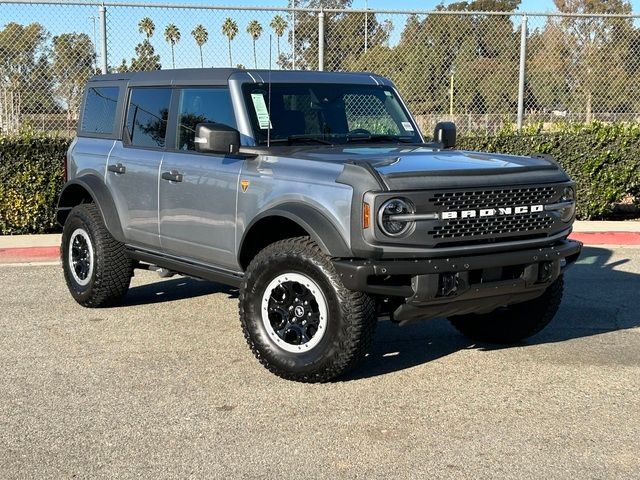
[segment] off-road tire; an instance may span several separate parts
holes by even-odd
[[[367,294],[346,289],[342,283],[330,260],[313,241],[306,237],[296,237],[271,244],[256,255],[247,269],[239,296],[239,311],[243,333],[250,348],[261,364],[274,374],[285,379],[302,382],[324,382],[334,379],[354,367],[365,355],[372,341],[377,321],[374,302]],[[318,344],[306,352],[290,352],[280,348],[270,336],[262,319],[263,298],[270,282],[286,273],[297,273],[306,276],[316,283],[326,300],[328,314],[326,328]]]
[[[559,309],[563,293],[563,278],[561,274],[545,291],[541,296],[529,301],[500,308],[488,314],[472,314],[450,317],[450,322],[460,333],[473,340],[485,343],[504,344],[515,344],[538,333],[550,323]]]
[[[133,264],[126,254],[124,245],[113,238],[106,228],[98,207],[93,203],[78,205],[72,209],[64,225],[62,237],[61,255],[65,279],[70,292],[74,299],[83,306],[93,308],[112,306],[120,303],[127,292],[133,272]],[[90,238],[93,251],[93,270],[85,285],[80,284],[74,277],[69,260],[69,244],[73,235],[78,229],[82,229]]]

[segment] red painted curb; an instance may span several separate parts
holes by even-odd
[[[49,246],[47,247],[29,247],[7,248],[0,248],[0,262],[9,263],[42,262],[40,261],[54,261],[60,258],[60,246]]]
[[[573,232],[569,238],[580,241],[587,245],[640,245],[640,232]]]

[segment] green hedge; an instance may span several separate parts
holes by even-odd
[[[64,159],[70,142],[68,138],[42,136],[29,133],[24,133],[16,136],[6,137],[0,136],[0,214],[0,234],[11,234],[42,233],[51,231],[56,227],[55,212],[57,198],[64,181]]]
[[[578,217],[582,219],[597,218],[609,218],[619,203],[637,202],[640,198],[640,125],[607,124],[594,123],[587,125],[562,125],[549,132],[541,132],[539,127],[529,127],[520,134],[508,128],[493,136],[472,136],[459,139],[459,148],[471,150],[527,155],[537,153],[552,154],[578,184]],[[58,195],[63,184],[65,154],[69,144],[69,138],[42,136],[26,132],[18,136],[0,137],[0,234],[45,233],[56,229],[55,210]]]
[[[551,154],[577,183],[577,194],[578,198],[577,213],[579,219],[599,219],[610,218],[617,205],[633,203],[637,205],[640,198],[640,124],[604,124],[595,122],[587,125],[579,124],[558,125],[551,132],[541,132],[541,126],[529,126],[520,134],[508,128],[494,136],[473,136],[460,139],[458,146],[463,149],[524,155],[530,155],[536,153]]]

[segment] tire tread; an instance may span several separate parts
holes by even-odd
[[[262,365],[275,375],[288,380],[311,383],[330,381],[352,368],[364,358],[370,347],[374,336],[376,323],[375,305],[372,299],[364,293],[348,290],[342,283],[330,260],[308,236],[290,238],[273,243],[258,253],[248,267],[239,296],[239,311],[244,337],[254,355]],[[264,267],[275,258],[288,255],[301,256],[311,261],[324,270],[329,280],[336,288],[340,299],[339,303],[343,317],[349,319],[344,336],[336,349],[337,355],[324,363],[321,369],[313,375],[292,373],[275,365],[263,356],[251,336],[244,307],[249,287],[248,282],[252,277],[254,272]]]
[[[94,203],[88,203],[75,206],[68,218],[76,216],[86,223],[94,244],[94,280],[91,286],[91,292],[86,298],[76,299],[81,305],[90,308],[99,308],[111,306],[119,303],[127,292],[133,272],[132,260],[127,256],[124,244],[114,239],[107,229],[102,218],[99,208]],[[70,280],[65,264],[65,277],[68,284],[74,280]],[[64,234],[63,236],[63,249],[67,248]]]

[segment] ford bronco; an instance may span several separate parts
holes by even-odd
[[[283,378],[309,382],[328,381],[350,370],[368,351],[379,318],[400,323],[446,316],[461,333],[480,342],[513,343],[535,334],[550,322],[561,303],[564,269],[578,258],[582,244],[568,239],[575,216],[575,184],[551,157],[526,157],[455,150],[455,125],[445,122],[436,125],[433,141],[426,142],[393,83],[375,74],[223,69],[186,69],[95,76],[87,83],[76,135],[67,154],[67,182],[59,198],[58,221],[63,226],[62,261],[66,282],[73,298],[86,308],[114,305],[126,295],[135,268],[156,270],[163,275],[181,274],[239,287],[239,317],[249,347],[265,367]]]

